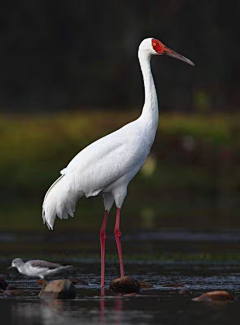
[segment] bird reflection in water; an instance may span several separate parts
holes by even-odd
[[[113,308],[114,324],[121,324],[122,322],[122,318],[123,300],[123,296],[122,294],[118,294],[111,299],[114,303]],[[106,323],[106,306],[105,307],[106,300],[105,289],[101,287],[100,309],[99,319],[101,325]],[[109,311],[109,309],[107,309],[108,313]]]
[[[105,323],[105,290],[103,286],[101,289],[100,307],[100,323],[103,324]]]

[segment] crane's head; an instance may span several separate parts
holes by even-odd
[[[144,52],[149,55],[162,55],[164,54],[180,60],[184,62],[193,66],[195,65],[192,61],[174,51],[167,47],[161,42],[158,40],[154,38],[147,38],[142,41],[139,47],[139,53]]]

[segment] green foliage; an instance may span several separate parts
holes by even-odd
[[[8,116],[0,116],[0,132],[1,136],[0,147],[0,168],[1,190],[19,193],[19,189],[24,192],[43,191],[57,177],[60,170],[65,167],[70,160],[77,152],[96,139],[120,127],[138,116],[132,112],[127,116],[123,113],[97,112],[99,113],[78,113],[24,117]],[[211,168],[212,160],[219,160],[220,167],[225,168],[226,164],[232,168],[236,166],[237,158],[240,148],[240,122],[240,116],[205,116],[169,115],[165,114],[161,116],[157,140],[153,152],[156,156],[160,156],[163,165],[173,164],[175,171],[183,164],[191,165],[206,169]],[[198,170],[196,175],[184,175],[193,181],[205,171]],[[166,180],[163,174],[163,182],[171,183],[171,179]],[[179,186],[183,185],[179,178]],[[176,179],[172,180],[176,183]]]
[[[192,216],[190,220],[195,220],[194,216],[210,213],[208,209],[203,207],[190,207],[185,198],[194,195],[214,196],[229,195],[238,195],[240,179],[239,164],[240,142],[240,115],[218,115],[214,116],[171,114],[162,114],[156,139],[152,152],[143,169],[130,184],[128,197],[124,206],[125,211],[134,218],[127,218],[126,225],[130,228],[138,217],[140,227],[150,228],[156,226],[156,217],[160,211],[164,222],[168,225],[168,216],[175,216],[174,225],[181,225],[183,215],[187,213]],[[98,138],[107,134],[138,117],[138,113],[133,111],[128,113],[104,112],[86,112],[66,114],[21,117],[15,116],[0,116],[0,123],[0,184],[2,208],[2,214],[7,215],[7,219],[1,218],[0,225],[2,229],[10,229],[14,227],[18,229],[29,229],[41,227],[41,205],[44,194],[48,188],[59,175],[59,171],[67,165],[71,158],[87,145]],[[81,199],[81,203],[78,207],[75,218],[68,222],[58,223],[58,228],[63,229],[77,227],[88,230],[92,229],[97,230],[100,226],[100,217],[102,202],[98,199],[91,199],[91,210],[86,199]],[[181,207],[181,201],[175,210],[171,209],[171,197],[182,198],[185,203],[185,207]],[[211,228],[207,221],[208,215],[201,227]],[[239,226],[234,216],[233,225]],[[218,223],[224,225],[225,218],[223,213],[223,223]],[[11,205],[12,200],[19,203]],[[170,204],[164,207],[164,201]],[[81,221],[84,214],[84,225]],[[232,216],[236,214],[231,212]]]

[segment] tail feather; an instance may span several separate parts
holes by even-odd
[[[69,216],[73,217],[75,211],[75,207],[79,192],[74,188],[69,186],[70,182],[69,183],[66,175],[62,175],[55,181],[49,189],[46,194],[43,202],[42,213],[43,223],[46,223],[49,229],[53,229],[54,223],[57,216],[61,219],[68,219]]]
[[[67,265],[65,266],[61,267],[64,269],[66,269],[74,266],[72,265]]]

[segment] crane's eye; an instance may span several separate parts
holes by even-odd
[[[156,45],[155,41],[153,44],[154,48]]]

